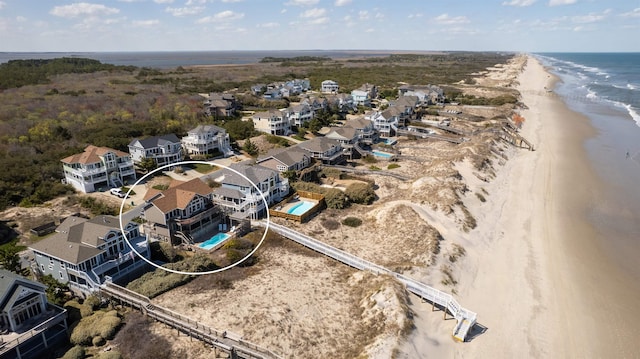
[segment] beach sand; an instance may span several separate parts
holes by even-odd
[[[554,80],[535,59],[531,58],[519,78],[519,90],[528,109],[520,112],[527,119],[521,133],[536,145],[537,152],[517,151],[486,189],[490,194],[489,202],[480,204],[466,203],[472,213],[478,217],[478,228],[461,240],[468,252],[459,272],[458,299],[462,305],[478,313],[479,322],[484,331],[462,344],[453,342],[449,333],[451,325],[432,313],[429,304],[414,301],[412,308],[416,314],[416,330],[403,348],[401,357],[497,357],[559,357],[637,357],[640,345],[637,341],[640,331],[637,322],[640,317],[640,285],[605,252],[606,239],[588,220],[588,211],[602,201],[606,184],[600,181],[590,165],[584,149],[584,141],[597,133],[587,119],[568,109],[560,99],[543,88],[553,88]]]

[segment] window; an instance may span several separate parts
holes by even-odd
[[[62,281],[63,277],[63,272],[61,271],[59,271],[59,277]]]

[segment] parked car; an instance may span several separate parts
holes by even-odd
[[[116,196],[120,198],[123,198],[127,195],[119,188],[112,188],[110,191],[111,194]]]

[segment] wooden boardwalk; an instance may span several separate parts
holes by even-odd
[[[411,180],[411,178],[397,173],[381,170],[368,170],[362,169],[343,166],[337,165],[324,165],[324,164],[320,167],[330,168],[334,168],[339,170],[343,172],[347,172],[356,174],[371,175],[377,175],[393,177],[403,181]]]
[[[369,271],[376,274],[384,274],[392,276],[404,284],[408,291],[417,295],[424,300],[431,302],[434,307],[437,305],[443,309],[445,319],[448,311],[457,321],[452,334],[453,338],[459,341],[464,341],[468,333],[476,323],[477,319],[477,314],[462,307],[451,294],[446,293],[405,276],[341,250],[319,241],[313,238],[284,226],[273,223],[269,223],[269,228],[285,237],[290,239],[306,247],[323,254],[357,269]],[[259,225],[266,226],[266,222],[263,221],[253,222]]]
[[[217,351],[221,351],[228,354],[230,358],[255,359],[259,359],[282,358],[282,357],[267,349],[242,339],[236,334],[211,328],[180,314],[152,303],[149,298],[138,293],[112,283],[107,283],[101,286],[100,291],[103,296],[107,296],[131,307],[139,310],[146,316],[170,326],[191,337],[210,345]]]

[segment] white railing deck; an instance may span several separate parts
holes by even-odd
[[[278,233],[307,247],[360,270],[366,270],[376,274],[384,274],[392,276],[397,279],[405,285],[407,290],[431,302],[440,306],[451,313],[457,321],[453,333],[453,337],[463,342],[470,328],[475,324],[477,315],[473,312],[461,307],[452,295],[439,290],[381,266],[363,259],[319,241],[306,235],[278,224],[271,222],[268,227]],[[267,224],[263,221],[256,223],[264,227]]]

